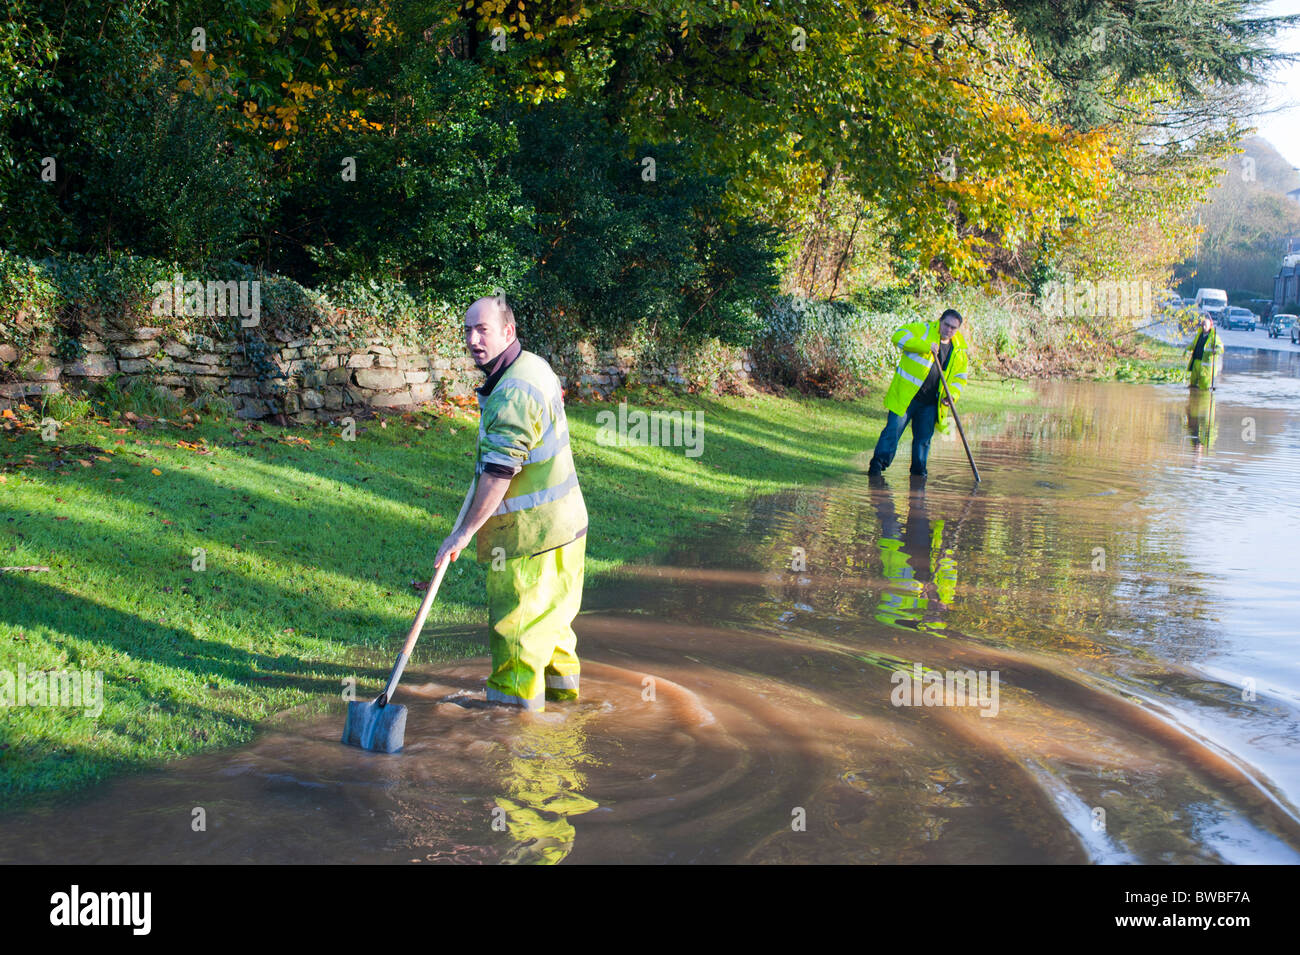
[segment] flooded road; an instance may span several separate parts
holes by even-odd
[[[486,658],[434,670],[412,666],[398,700],[411,707],[404,753],[376,756],[339,745],[344,709],[286,715],[252,746],[173,763],[164,771],[122,779],[67,804],[0,819],[0,862],[479,862],[1300,863],[1300,629],[1296,622],[1300,528],[1300,352],[1229,350],[1214,400],[1173,385],[1042,383],[1036,406],[965,421],[985,481],[975,490],[959,443],[935,440],[928,484],[916,486],[896,463],[880,487],[862,475],[757,500],[726,522],[683,539],[661,566],[631,568],[624,580],[589,597],[577,624],[584,664],[582,701],[524,715],[482,705]],[[864,467],[875,425],[863,427]]]

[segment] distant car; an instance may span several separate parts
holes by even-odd
[[[1237,328],[1252,331],[1256,330],[1256,315],[1248,309],[1236,306],[1231,306],[1226,309],[1223,321],[1223,328],[1230,330]]]
[[[1292,330],[1299,320],[1297,316],[1290,314],[1279,314],[1274,316],[1268,321],[1267,328],[1269,337],[1275,338],[1279,338],[1284,334]]]
[[[1293,345],[1300,345],[1300,320],[1297,320],[1292,326],[1290,332],[1291,341]]]

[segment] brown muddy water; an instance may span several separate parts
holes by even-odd
[[[1300,529],[1300,354],[1230,350],[1214,403],[1179,386],[1048,382],[1035,407],[966,421],[985,481],[974,491],[959,443],[936,441],[927,485],[909,482],[905,445],[883,488],[860,476],[755,500],[728,521],[685,537],[661,566],[633,568],[622,582],[591,595],[577,624],[584,663],[583,700],[528,715],[483,705],[484,658],[438,669],[413,667],[398,698],[411,709],[404,753],[378,756],[342,746],[343,702],[324,714],[286,714],[251,746],[177,762],[53,807],[0,819],[0,862],[458,862],[1296,863],[1300,857],[1300,651],[1296,607]]]

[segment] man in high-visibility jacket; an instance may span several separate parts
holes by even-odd
[[[943,393],[938,375],[942,374],[954,401],[958,399],[967,380],[968,359],[965,342],[958,330],[964,321],[955,309],[946,309],[937,322],[914,322],[902,326],[891,338],[901,355],[885,399],[888,418],[876,444],[868,469],[868,475],[879,476],[892,461],[901,435],[910,421],[912,429],[911,474],[921,476],[926,475],[929,448],[934,431],[947,432],[950,403]]]
[[[488,563],[487,584],[492,672],[487,682],[488,701],[542,711],[546,700],[577,699],[580,668],[572,622],[581,604],[588,516],[575,471],[560,383],[547,362],[519,345],[513,312],[502,297],[477,299],[467,311],[464,322],[467,346],[487,381],[476,391],[481,412],[475,477],[452,533],[441,543],[436,563],[456,558],[477,532],[479,561]]]
[[[1191,352],[1188,366],[1190,387],[1205,390],[1210,389],[1216,382],[1222,367],[1222,356],[1225,347],[1219,338],[1211,316],[1202,316],[1201,324],[1196,337],[1187,348]]]

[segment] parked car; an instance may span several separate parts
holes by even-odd
[[[1183,305],[1183,301],[1181,297],[1170,291],[1163,291],[1155,293],[1155,301],[1156,313],[1168,316],[1176,315]]]
[[[1267,328],[1269,337],[1275,338],[1279,338],[1293,329],[1299,319],[1295,315],[1289,314],[1276,314],[1268,321]]]
[[[1237,328],[1252,331],[1256,330],[1256,315],[1247,308],[1232,306],[1226,309],[1223,321],[1223,328],[1230,330]]]
[[[1300,318],[1292,326],[1290,332],[1291,341],[1293,345],[1300,345]]]

